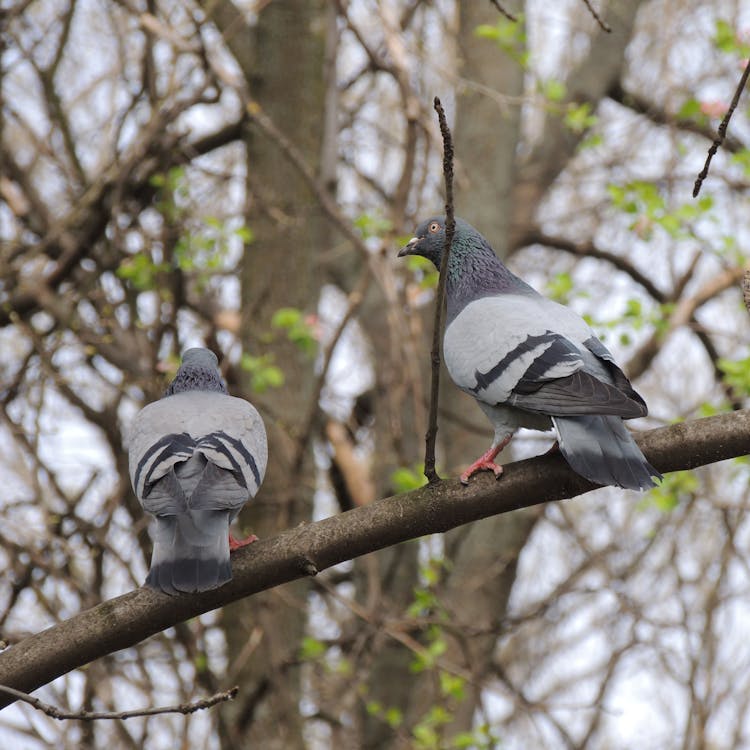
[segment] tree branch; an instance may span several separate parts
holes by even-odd
[[[705,163],[703,168],[696,179],[692,194],[694,198],[698,196],[703,182],[707,176],[712,158],[725,140],[727,133],[728,124],[739,102],[740,97],[745,87],[750,71],[750,64],[746,64],[732,100],[732,101],[726,114],[719,126],[717,135],[709,149]]]
[[[654,284],[650,277],[642,272],[625,257],[598,247],[593,241],[575,242],[562,237],[548,235],[538,229],[534,229],[521,236],[512,251],[534,244],[538,244],[572,254],[578,257],[591,257],[606,261],[619,270],[627,274],[631,279],[637,283],[656,301],[661,304],[668,301],[668,296]]]
[[[143,587],[108,601],[15,644],[0,654],[0,684],[29,692],[74,669],[114,651],[131,646],[175,624],[263,590],[309,575],[350,559],[407,540],[434,533],[440,533],[475,520],[543,503],[573,497],[594,489],[594,485],[573,472],[558,453],[506,465],[501,482],[486,474],[476,477],[467,489],[456,478],[384,499],[311,524],[304,524],[236,551],[233,556],[234,579],[222,588],[200,594],[171,597]],[[684,470],[750,453],[750,409],[677,424],[638,434],[638,443],[650,462],[663,473]],[[12,696],[0,697],[0,708],[14,701]]]
[[[79,720],[83,721],[104,720],[125,720],[131,718],[150,716],[169,713],[180,713],[185,715],[209,708],[220,703],[232,700],[236,697],[239,688],[235,686],[229,690],[217,693],[207,698],[192,702],[173,706],[147,708],[118,712],[100,712],[84,711],[74,712],[62,710],[55,706],[44,702],[26,693],[4,685],[0,685],[0,692],[4,693],[28,704],[52,718],[59,720]]]
[[[511,13],[506,9],[500,5],[499,0],[490,0],[491,4],[498,10],[498,12],[502,15],[508,20],[512,22],[517,23],[518,19]]]
[[[602,30],[608,33],[612,33],[612,28],[605,22],[603,20],[596,10],[594,9],[589,0],[583,0],[584,3],[592,16],[596,22]]]
[[[675,113],[671,113],[661,108],[657,104],[634,92],[624,90],[618,80],[607,92],[607,96],[614,101],[649,119],[655,124],[669,127],[673,127],[683,131],[696,134],[710,140],[716,135],[708,125],[704,125],[690,118],[682,117]],[[733,153],[737,153],[743,149],[743,144],[729,134],[723,144],[725,149]]]
[[[435,449],[437,433],[437,420],[439,395],[440,355],[442,332],[443,309],[445,304],[445,293],[448,264],[455,228],[453,193],[453,143],[451,134],[440,99],[436,96],[434,100],[434,107],[438,117],[443,143],[443,169],[446,192],[446,210],[445,243],[441,260],[439,280],[436,292],[433,337],[431,352],[431,380],[428,427],[425,439],[425,450],[424,473],[430,484],[437,482],[440,478],[435,468]]]

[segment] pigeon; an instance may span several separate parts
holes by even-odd
[[[258,412],[249,402],[229,395],[214,353],[205,348],[191,348],[184,353],[181,366],[162,398],[144,407],[136,416],[129,435],[129,473],[135,493],[144,509],[156,517],[155,541],[146,586],[169,594],[201,592],[219,587],[232,578],[230,551],[256,540],[254,535],[238,542],[229,533],[229,527],[247,501],[257,493],[264,477],[267,461],[267,440],[264,424]]]
[[[640,490],[655,486],[654,478],[661,479],[661,474],[646,460],[622,420],[645,416],[648,408],[606,348],[585,321],[571,309],[546,298],[513,273],[500,260],[486,239],[468,223],[457,218],[448,263],[446,283],[447,316],[444,338],[444,359],[451,378],[460,389],[473,396],[494,427],[493,445],[460,476],[464,485],[477,470],[492,470],[498,478],[503,470],[494,460],[520,427],[541,430],[557,429],[559,451],[576,473],[597,484]],[[433,217],[422,223],[398,256],[417,255],[430,259],[439,270],[446,237],[444,217]]]

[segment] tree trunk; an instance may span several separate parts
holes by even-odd
[[[265,538],[310,518],[314,479],[309,447],[297,445],[312,394],[314,358],[287,339],[285,333],[270,324],[277,309],[290,306],[304,313],[316,313],[320,282],[318,258],[326,245],[325,223],[318,202],[280,152],[279,147],[251,125],[246,139],[249,205],[248,222],[256,239],[246,248],[242,280],[242,322],[243,350],[255,356],[271,354],[284,371],[284,387],[257,394],[247,387],[248,396],[257,403],[265,419],[269,441],[269,464],[262,490],[240,518],[243,529]],[[252,744],[265,750],[291,750],[304,747],[300,713],[300,670],[297,657],[306,622],[307,583],[303,581],[227,607],[222,614],[230,659],[239,659],[236,679],[241,688],[237,704],[224,710],[231,711],[235,746]],[[251,96],[293,143],[311,166],[319,168],[324,96],[323,68],[325,37],[323,3],[291,0],[265,5],[249,35],[247,50],[237,58],[253,66],[245,71]]]

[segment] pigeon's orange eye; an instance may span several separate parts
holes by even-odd
[[[441,225],[437,222],[432,222],[429,226],[429,231],[432,233],[436,233],[441,230]]]

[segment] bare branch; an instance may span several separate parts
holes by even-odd
[[[197,711],[210,708],[220,703],[235,699],[240,689],[236,686],[228,690],[194,702],[171,706],[140,709],[121,712],[101,712],[83,711],[75,712],[65,711],[28,694],[5,685],[0,685],[0,691],[28,704],[52,718],[59,720],[78,720],[82,721],[105,720],[124,720],[132,718],[171,713],[191,714]]]
[[[499,0],[490,0],[491,3],[498,11],[500,13],[511,22],[518,22],[518,19],[512,14],[500,5]]]
[[[746,64],[729,108],[718,129],[718,133],[710,148],[703,168],[696,179],[692,194],[694,198],[698,196],[704,179],[707,177],[710,164],[713,157],[725,139],[729,122],[738,104],[740,97],[745,86],[750,72],[750,64]]]
[[[602,30],[608,33],[612,33],[612,28],[605,22],[603,20],[598,13],[591,4],[590,0],[583,0],[584,3],[592,16]]]
[[[694,295],[680,299],[667,321],[666,327],[662,330],[654,331],[651,336],[631,358],[625,368],[629,377],[635,379],[644,373],[653,359],[664,346],[667,337],[680,327],[688,324],[692,319],[697,309],[717,295],[738,283],[743,275],[743,268],[736,267],[725,270],[708,280]]]
[[[445,292],[448,261],[455,229],[453,197],[453,144],[451,134],[440,99],[436,96],[434,100],[434,107],[438,116],[443,143],[444,154],[443,159],[443,169],[446,192],[446,230],[445,245],[441,261],[439,280],[436,294],[433,336],[431,355],[431,384],[428,425],[425,441],[425,451],[424,474],[431,484],[440,480],[435,468],[435,447],[437,432],[437,422],[440,368],[440,349],[442,333],[442,317],[445,300]]]
[[[669,112],[663,109],[656,103],[635,92],[624,90],[618,80],[607,92],[608,97],[619,104],[630,109],[636,113],[644,116],[656,124],[676,128],[683,131],[696,134],[710,140],[714,137],[713,131],[708,127],[693,119]],[[735,153],[743,149],[743,144],[731,135],[727,135],[723,145],[726,150]]]
[[[481,518],[575,496],[594,490],[596,486],[573,472],[559,454],[550,454],[506,465],[501,482],[488,475],[477,476],[468,489],[456,478],[388,498],[309,524],[303,524],[233,553],[233,580],[223,587],[200,594],[172,597],[142,587],[85,611],[61,623],[21,641],[0,653],[0,684],[29,692],[72,670],[105,655],[133,645],[173,625],[255,593],[297,579],[367,553],[428,534],[439,533]],[[750,410],[742,410],[712,417],[676,424],[639,434],[636,440],[650,462],[663,473],[684,470],[750,453]],[[0,698],[0,708],[14,701],[12,697]]]
[[[625,257],[602,249],[590,241],[579,243],[561,237],[548,235],[537,230],[529,232],[520,238],[515,248],[524,247],[533,244],[539,244],[575,255],[579,257],[591,257],[606,261],[619,270],[627,274],[630,278],[641,286],[656,301],[662,304],[668,301],[667,295],[656,286],[650,278],[636,267]]]
[[[320,410],[319,400],[336,347],[345,329],[356,313],[363,301],[371,278],[371,268],[367,263],[363,268],[355,289],[349,294],[347,309],[333,334],[323,357],[323,363],[320,371],[317,376],[309,402],[309,410],[297,442],[296,456],[293,465],[301,469],[303,465],[303,457],[314,426],[316,416]]]

